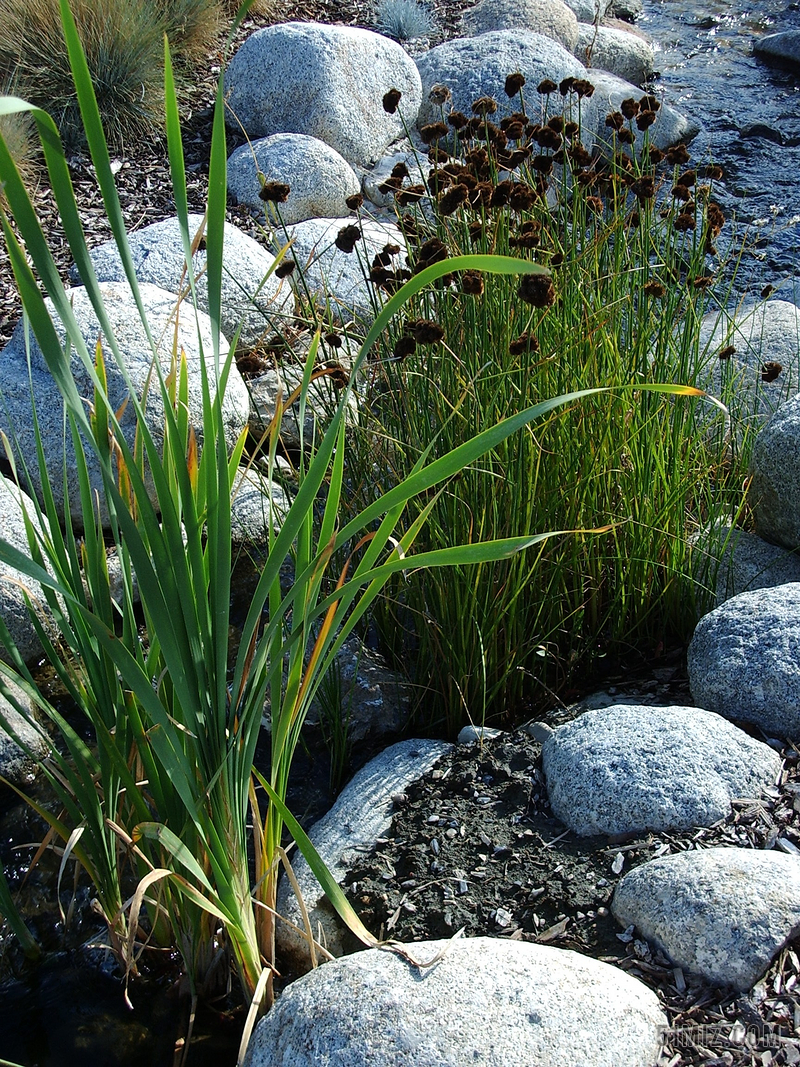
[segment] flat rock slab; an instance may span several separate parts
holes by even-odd
[[[756,741],[718,715],[697,708],[619,705],[587,712],[554,732],[544,743],[542,752],[549,799],[554,814],[579,836],[672,830],[711,825],[730,814],[731,798],[759,796],[763,787],[773,784],[782,764],[777,753],[764,743]]]
[[[750,990],[766,970],[774,956],[800,927],[800,858],[773,851],[729,848],[712,848],[707,850],[683,852],[656,859],[632,870],[619,883],[612,902],[613,915],[625,926],[634,925],[646,939],[656,943],[678,965],[718,985],[730,985],[739,990]]]
[[[419,963],[442,957],[434,965],[416,967],[396,953],[379,949],[361,952],[326,964],[292,984],[257,1027],[245,1060],[246,1067],[412,1067],[464,1067],[468,1064],[496,1067],[557,1067],[571,1063],[583,1067],[651,1067],[658,1055],[660,1031],[666,1022],[655,995],[639,981],[617,969],[574,952],[546,946],[482,937],[476,939],[422,942],[404,946]]]
[[[389,747],[363,767],[346,786],[329,812],[310,829],[309,837],[336,880],[340,883],[349,869],[362,858],[361,853],[374,847],[375,842],[391,827],[393,796],[404,791],[411,783],[426,774],[441,757],[453,748],[449,743],[431,740],[407,740]],[[299,854],[293,854],[292,865],[315,935],[321,926],[324,946],[335,956],[344,953],[342,924],[305,860]],[[277,922],[277,948],[300,970],[307,970],[311,964],[305,938],[285,923]],[[302,928],[301,910],[288,880],[284,875],[279,883],[277,913]]]
[[[699,705],[726,717],[756,724],[771,736],[784,740],[797,741],[800,737],[800,583],[795,582],[771,588],[745,592],[733,597],[700,620],[689,647],[687,661],[689,680],[693,698]]]
[[[421,98],[420,79],[414,63],[400,45],[379,34],[364,29],[317,23],[288,22],[264,27],[248,37],[231,60],[225,74],[225,92],[230,125],[243,128],[251,140],[281,133],[299,133],[316,137],[332,147],[352,165],[368,165],[380,157],[391,142],[400,138],[416,121]],[[397,112],[389,114],[383,106],[383,97],[393,88],[402,94]]]

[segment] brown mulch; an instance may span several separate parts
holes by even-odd
[[[396,798],[392,829],[348,879],[348,895],[372,932],[404,942],[450,937],[462,928],[466,936],[485,935],[569,948],[619,967],[648,985],[660,999],[670,1026],[658,1067],[758,1067],[800,1064],[800,937],[781,951],[761,981],[746,995],[715,987],[675,966],[633,929],[622,931],[609,912],[616,882],[633,867],[663,855],[720,846],[779,850],[800,855],[800,751],[790,744],[783,749],[783,769],[778,785],[759,799],[734,802],[730,816],[708,829],[585,839],[565,830],[549,809],[541,768],[540,745],[521,730],[485,744],[458,748],[440,761],[434,771]]]

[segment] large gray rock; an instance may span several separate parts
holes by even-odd
[[[231,542],[237,545],[264,546],[268,543],[270,530],[279,530],[291,504],[282,487],[253,469],[240,468],[236,475],[231,494]]]
[[[419,76],[413,62],[399,44],[369,30],[315,23],[290,22],[266,27],[253,33],[238,50],[225,72],[225,92],[231,126],[243,127],[251,141],[279,133],[299,133],[317,137],[338,151],[352,165],[365,165],[375,161],[391,142],[403,136],[405,128],[413,128],[421,100]],[[383,107],[383,97],[393,88],[403,94],[397,112],[391,115]]]
[[[749,495],[754,511],[756,529],[761,537],[790,549],[800,548],[800,396],[796,396],[779,408],[755,440],[751,457],[751,482]]]
[[[575,14],[579,22],[584,23],[593,23],[597,21],[602,21],[612,10],[614,6],[614,0],[566,0],[567,4]]]
[[[47,733],[34,717],[30,701],[20,687],[4,678],[3,685],[22,711],[22,714],[4,694],[0,694],[0,776],[13,784],[20,786],[30,782],[35,775],[37,760],[45,757],[50,749]]]
[[[4,400],[0,422],[13,444],[15,453],[29,462],[37,454],[31,416],[31,389],[37,411],[47,464],[47,477],[61,515],[68,507],[75,523],[81,525],[79,483],[71,440],[66,451],[66,500],[64,493],[64,428],[62,399],[37,342],[31,337],[29,382],[24,323],[19,323],[0,358],[0,395]],[[133,388],[141,396],[152,374],[153,353],[127,282],[100,284],[103,302]],[[215,375],[211,322],[206,314],[184,312],[178,318],[177,345],[186,355],[189,379],[188,415],[200,439],[202,435],[202,407],[201,360],[205,362],[213,392]],[[113,358],[84,287],[78,287],[68,292],[79,328],[90,353],[100,339],[105,352],[108,396],[114,410],[121,410],[128,397],[128,384]],[[140,285],[145,312],[164,372],[169,372],[175,328],[175,295],[150,284]],[[237,369],[232,367],[223,403],[223,431],[231,447],[247,423],[249,404],[247,389]],[[163,407],[158,389],[150,388],[147,403],[147,422],[156,442],[163,437]],[[80,358],[72,353],[71,368],[80,396],[92,398],[93,384]],[[101,515],[106,514],[100,464],[89,451],[87,463],[91,487],[100,494]],[[136,420],[130,403],[121,415],[121,426],[130,447],[134,445]],[[60,343],[66,346],[66,330],[46,300]],[[39,493],[42,476],[35,463],[29,470],[32,491]],[[227,353],[227,342],[220,337],[222,357]]]
[[[489,96],[498,101],[497,117],[509,114],[518,107],[518,99],[506,97],[504,88],[507,75],[520,71],[526,79],[526,92],[535,94],[536,86],[546,77],[558,82],[567,77],[585,78],[586,70],[570,52],[552,38],[523,29],[509,29],[484,33],[477,37],[454,39],[434,48],[416,60],[422,80],[423,100],[419,114],[419,125],[434,121],[440,117],[440,109],[427,97],[434,84],[445,84],[452,92],[452,107],[470,116],[473,102],[480,97]]]
[[[703,318],[699,338],[700,361],[697,384],[723,400],[730,411],[730,429],[737,440],[741,440],[745,433],[758,430],[780,405],[800,390],[800,352],[797,345],[800,332],[800,309],[793,302],[775,299],[745,308],[733,315],[713,313]],[[771,365],[771,373],[764,375],[765,365]]]
[[[268,210],[273,218],[289,225],[314,217],[346,217],[350,212],[345,200],[360,192],[360,183],[353,169],[337,151],[316,137],[299,134],[276,134],[239,146],[228,159],[228,190],[238,203],[247,206],[258,218],[265,219],[265,203],[258,197],[262,186],[260,175],[268,182],[280,182],[289,185],[290,192],[286,201],[277,205],[277,211]]]
[[[584,75],[595,87],[595,93],[590,99],[582,101],[581,113],[584,126],[582,134],[585,143],[589,141],[604,147],[611,144],[611,132],[605,124],[606,116],[613,111],[618,111],[623,100],[630,98],[639,99],[642,94],[641,89],[626,80],[608,72],[591,69]],[[647,132],[651,145],[663,150],[678,143],[689,143],[699,132],[701,127],[698,122],[662,101],[655,121]],[[637,146],[641,146],[644,138],[643,132],[635,129]]]
[[[294,298],[291,287],[270,273],[275,257],[230,223],[225,223],[221,303],[221,330],[231,340],[241,324],[240,346],[252,347],[268,329],[280,328],[281,321],[293,313]],[[129,242],[137,279],[141,283],[148,283],[171,293],[188,292],[188,282],[184,272],[185,262],[178,218],[171,218],[150,225],[129,235]],[[101,282],[123,282],[126,278],[116,243],[112,240],[98,246],[89,253],[97,276]],[[207,256],[203,247],[193,257],[198,308],[208,313],[208,285],[205,270]],[[203,220],[203,215],[189,214],[189,232],[192,237],[197,233]],[[77,268],[73,267],[70,275],[75,284],[81,281]]]
[[[472,939],[422,942],[405,946],[419,967],[391,951],[368,950],[328,963],[290,985],[256,1029],[245,1060],[246,1067],[456,1067],[473,1064],[489,1067],[552,1067],[574,1063],[586,1067],[651,1067],[657,1058],[664,1018],[655,994],[637,980],[612,966],[567,950],[509,940],[481,937]],[[434,966],[423,965],[439,957]]]
[[[715,593],[715,608],[741,592],[774,587],[793,582],[800,582],[800,554],[772,544],[752,533],[724,524],[712,530],[707,530],[697,538],[692,550],[695,573],[710,586],[712,580]]]
[[[569,6],[561,0],[483,0],[466,12],[462,19],[462,36],[477,36],[490,31],[513,29],[526,29],[554,39],[570,52],[574,52],[578,39],[578,20]]]
[[[11,637],[23,660],[29,663],[39,659],[43,653],[43,646],[32,622],[26,602],[26,594],[40,621],[52,639],[57,635],[55,623],[38,586],[11,565],[0,560],[0,612]],[[13,482],[0,475],[0,527],[3,539],[16,549],[28,556],[29,548],[24,518],[26,513],[40,535],[44,529],[37,519],[34,501]],[[0,644],[0,660],[11,662],[6,649]]]
[[[549,802],[558,819],[580,836],[707,827],[730,814],[732,797],[759,796],[762,788],[773,784],[780,769],[780,758],[769,746],[754,740],[721,717],[698,708],[619,705],[586,713],[556,730],[544,743],[542,752]]]
[[[746,991],[756,984],[774,956],[800,927],[800,859],[780,852],[731,848],[715,848],[672,854],[644,864],[625,875],[616,888],[611,911],[622,925],[635,925],[646,939],[657,944],[675,963],[713,983]]]
[[[800,740],[800,583],[791,583],[774,588],[741,593],[703,617],[698,624],[688,650],[688,674],[693,697],[699,705],[729,718],[754,723],[771,736],[795,741]]]
[[[405,240],[399,228],[393,224],[363,219],[358,221],[362,234],[353,252],[343,252],[334,243],[338,233],[348,224],[343,219],[312,219],[288,228],[286,237],[292,240],[292,252],[303,271],[304,286],[298,288],[298,295],[304,298],[309,294],[323,305],[327,305],[333,318],[345,323],[355,321],[367,324],[374,320],[376,303],[380,307],[386,299],[367,279],[373,258],[388,244],[396,245],[405,251]],[[405,256],[401,254],[397,260],[405,265]]]
[[[358,637],[351,637],[340,649],[328,678],[332,686],[325,698],[320,690],[309,708],[306,723],[311,726],[324,722],[326,715],[340,716],[346,725],[348,744],[400,734],[408,724],[411,711],[411,691],[402,676],[389,668],[380,654],[366,647]]]
[[[654,68],[654,48],[641,34],[615,27],[603,26],[598,27],[581,23],[578,28],[578,39],[572,50],[578,59],[590,68],[589,75],[590,81],[596,69],[611,73],[637,86],[642,86],[652,76]]]
[[[765,58],[776,60],[794,65],[800,65],[800,30],[782,31],[759,38],[754,41],[753,49],[755,54]]]
[[[391,746],[361,769],[344,789],[329,812],[311,828],[309,837],[336,880],[340,882],[351,866],[363,858],[363,850],[372,850],[377,839],[390,828],[392,813],[392,798],[430,770],[439,759],[454,747],[450,744],[432,740],[408,740]],[[321,926],[326,948],[336,957],[344,952],[344,929],[337,914],[324,895],[318,881],[302,857],[293,855],[292,864],[314,933]],[[277,943],[280,952],[290,959],[295,968],[306,971],[311,964],[306,939],[286,924],[279,922],[277,926]],[[285,875],[279,884],[277,912],[302,929],[303,923],[299,904]]]

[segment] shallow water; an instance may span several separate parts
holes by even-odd
[[[724,167],[725,181],[715,189],[727,215],[737,220],[737,232],[757,241],[757,248],[745,257],[739,289],[748,285],[756,294],[768,283],[781,288],[781,296],[800,298],[798,250],[800,239],[800,68],[788,69],[765,62],[751,53],[755,39],[779,31],[800,28],[800,4],[783,0],[711,0],[645,0],[645,12],[636,24],[652,38],[657,47],[656,68],[660,73],[659,90],[671,104],[695,117],[705,127],[689,149],[696,162],[714,161]]]

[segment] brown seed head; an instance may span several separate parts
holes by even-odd
[[[461,276],[461,289],[464,294],[474,296],[481,296],[484,291],[484,278],[482,272],[475,270],[467,270]]]
[[[419,132],[420,136],[424,143],[429,144],[446,136],[449,131],[445,123],[439,121],[427,124],[421,127]]]
[[[551,94],[557,90],[558,86],[555,82],[548,78],[544,78],[537,86],[537,92],[542,95],[547,95]]]
[[[652,126],[656,120],[656,112],[651,110],[640,111],[635,120],[638,129],[643,131]]]
[[[539,350],[539,343],[537,338],[528,332],[524,332],[509,343],[509,353],[513,355],[519,355],[527,351],[536,352]]]
[[[449,113],[447,117],[447,123],[455,129],[461,129],[466,126],[469,120],[463,112],[455,110]]]
[[[591,98],[595,91],[595,87],[588,79],[576,79],[573,83],[572,88],[578,97],[579,98]]]
[[[718,357],[721,361],[725,361],[731,358],[736,352],[735,346],[731,345],[727,345],[721,349],[718,353]]]
[[[393,88],[383,95],[382,103],[384,111],[390,114],[396,113],[402,94],[398,89]]]
[[[526,80],[520,72],[515,72],[507,76],[504,87],[505,94],[510,98],[518,94],[526,83]]]
[[[564,78],[559,84],[558,89],[561,95],[565,96],[572,90],[576,80],[573,76]]]
[[[696,228],[696,220],[694,214],[686,213],[685,212],[678,215],[675,219],[673,224],[675,229],[681,232],[685,232],[693,230]]]
[[[446,216],[450,215],[463,203],[469,198],[469,189],[462,183],[449,187],[440,197],[438,201],[438,209],[441,215]]]
[[[660,299],[664,297],[666,293],[666,287],[657,281],[650,281],[643,286],[644,293],[655,298]]]
[[[624,144],[633,144],[635,141],[635,136],[632,130],[628,128],[624,128],[618,131],[618,140]]]
[[[356,211],[360,209],[363,204],[364,197],[360,194],[353,194],[345,199],[346,206],[351,210]]]
[[[289,185],[285,183],[274,181],[267,181],[263,185],[259,192],[258,196],[262,201],[267,202],[281,203],[286,202],[290,193],[291,189]]]
[[[432,86],[428,95],[429,101],[436,106],[442,106],[451,99],[451,90],[445,85],[438,83]]]
[[[410,331],[417,344],[428,345],[440,342],[444,337],[444,330],[440,325],[431,320],[420,319],[410,325]]]
[[[634,119],[639,112],[640,108],[639,103],[632,98],[625,98],[620,105],[620,110],[624,117],[629,120]]]
[[[702,290],[710,288],[714,282],[714,275],[701,275],[693,278],[691,282],[694,288]]]
[[[417,343],[412,335],[404,333],[398,340],[395,345],[393,351],[394,358],[400,361],[405,359],[416,351]]]
[[[775,381],[784,369],[780,363],[773,361],[768,361],[762,364],[761,373],[761,378],[763,382],[768,383]]]
[[[681,165],[686,165],[689,161],[689,153],[686,145],[681,143],[670,147],[666,150],[665,157],[667,162],[670,166]]]
[[[288,277],[295,269],[296,265],[295,260],[288,260],[284,259],[275,269],[275,276],[281,279]]]
[[[357,225],[352,224],[340,229],[334,241],[336,247],[345,253],[352,253],[358,240],[361,236],[361,228]]]
[[[527,274],[521,278],[518,288],[518,295],[521,300],[535,307],[544,308],[551,306],[555,301],[555,291],[551,276],[544,274]]]
[[[624,126],[624,117],[622,113],[616,111],[607,114],[605,120],[605,127],[620,131]]]
[[[660,102],[657,97],[656,97],[651,94],[647,94],[640,99],[639,104],[641,110],[657,112],[661,106]]]
[[[487,96],[482,96],[472,102],[472,110],[474,114],[481,116],[485,116],[496,113],[498,107],[497,102],[493,97]]]

